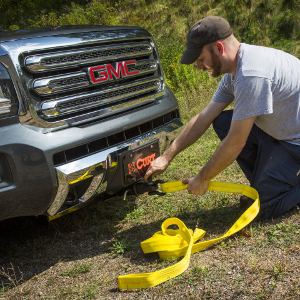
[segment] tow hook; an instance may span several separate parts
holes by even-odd
[[[150,187],[155,187],[155,190],[152,190],[148,192],[148,195],[156,195],[163,196],[167,193],[164,193],[157,191],[158,187],[158,184],[161,184],[166,183],[162,180],[159,180],[153,181],[150,179],[151,180],[147,180],[149,181],[145,183]]]
[[[127,196],[127,195],[130,191],[133,195],[138,196],[140,195],[148,192],[148,195],[156,195],[163,196],[167,193],[163,193],[159,191],[158,190],[158,184],[161,184],[166,183],[162,180],[151,181],[153,180],[151,179],[150,178],[147,182],[143,181],[142,182],[138,182],[131,187],[131,188],[126,190],[123,195],[123,200],[126,200]]]

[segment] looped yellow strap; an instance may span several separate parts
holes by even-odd
[[[227,232],[221,237],[207,241],[196,243],[196,241],[204,237],[206,231],[196,228],[195,231],[188,229],[182,221],[176,218],[169,218],[163,222],[161,231],[155,233],[151,238],[140,243],[144,253],[158,252],[161,259],[169,259],[184,256],[182,260],[175,264],[164,269],[151,273],[131,274],[118,277],[118,284],[120,289],[135,289],[152,287],[177,276],[183,272],[188,268],[191,254],[204,249],[212,245],[220,240],[237,232],[247,225],[255,218],[259,211],[259,197],[257,191],[253,188],[245,185],[210,181],[208,190],[213,191],[235,193],[242,194],[256,201],[241,215],[241,216]],[[161,185],[162,193],[184,190],[188,186],[180,181],[170,181]],[[171,225],[178,225],[178,230],[167,229]]]

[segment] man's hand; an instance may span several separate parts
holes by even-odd
[[[153,161],[151,163],[145,175],[144,179],[147,181],[148,177],[152,175],[153,175],[153,177],[162,173],[166,170],[169,164],[169,161],[163,156],[161,156],[159,157]]]
[[[205,181],[201,179],[201,177],[200,172],[199,174],[195,176],[188,179],[183,180],[182,183],[187,184],[188,184],[187,191],[191,194],[203,195],[207,190],[209,185],[209,181]]]

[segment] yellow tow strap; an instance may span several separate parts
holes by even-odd
[[[205,235],[205,231],[196,227],[195,231],[188,229],[182,221],[176,218],[169,218],[162,223],[162,230],[156,233],[150,238],[140,243],[144,253],[158,252],[161,259],[169,259],[184,256],[182,260],[175,264],[164,269],[150,273],[132,274],[121,276],[118,279],[119,289],[135,289],[152,287],[177,276],[183,272],[188,268],[191,254],[204,249],[212,245],[220,240],[233,234],[239,231],[251,222],[258,214],[260,205],[258,192],[254,188],[240,184],[227,183],[223,182],[216,182],[210,181],[208,191],[215,191],[242,194],[256,201],[241,215],[241,216],[227,232],[222,236],[218,238],[202,242],[195,243]],[[171,181],[160,185],[163,193],[179,191],[187,188],[187,184],[184,184],[180,181]],[[169,225],[177,225],[179,229],[176,230],[168,229]]]

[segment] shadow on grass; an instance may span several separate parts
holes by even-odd
[[[108,201],[100,202],[48,223],[44,217],[24,217],[1,221],[0,226],[0,244],[1,250],[0,269],[8,273],[12,268],[19,271],[15,273],[15,281],[27,280],[62,261],[74,261],[93,257],[103,254],[111,253],[110,248],[116,240],[128,240],[131,244],[130,250],[124,252],[124,257],[130,258],[130,263],[136,265],[143,265],[150,262],[154,262],[159,259],[157,254],[143,254],[139,243],[148,238],[161,229],[161,225],[166,218],[162,218],[148,223],[128,218],[135,207],[135,197],[131,196],[128,201],[123,201],[119,196]],[[205,240],[223,235],[234,223],[243,212],[238,205],[229,205],[209,210],[196,210],[192,212],[173,215],[185,223],[188,228],[194,229],[198,220],[199,227],[207,232]],[[262,226],[282,221],[284,216],[273,221],[254,221],[254,224]],[[8,278],[0,274],[2,288],[11,284]]]

